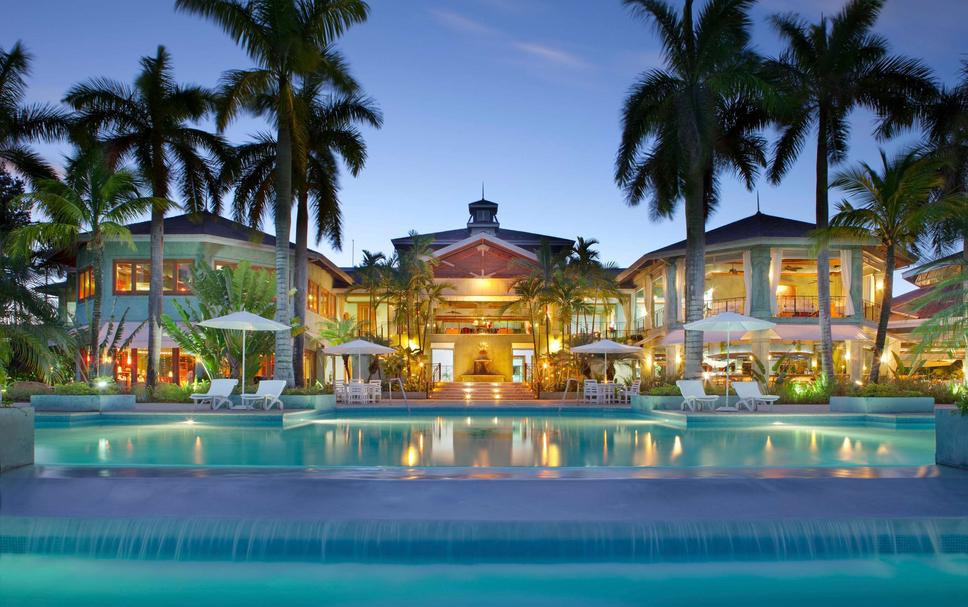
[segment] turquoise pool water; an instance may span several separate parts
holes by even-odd
[[[540,416],[461,416],[449,415],[318,419],[290,428],[258,426],[235,427],[184,422],[151,425],[113,424],[73,427],[39,427],[36,436],[36,460],[38,464],[83,466],[294,467],[515,467],[765,468],[889,466],[920,466],[934,463],[934,429],[894,429],[859,425],[815,426],[773,422],[743,427],[683,429],[652,420],[599,417]]]
[[[907,557],[775,563],[750,562],[630,564],[590,563],[454,565],[394,565],[282,563],[154,562],[7,555],[0,558],[0,603],[8,607],[59,605],[88,606],[216,605],[383,606],[415,605],[434,607],[515,605],[546,606],[743,605],[782,604],[786,607],[808,606],[893,607],[964,605],[968,598],[968,557],[962,555],[933,558]]]

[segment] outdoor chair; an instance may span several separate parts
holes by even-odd
[[[702,381],[697,380],[678,380],[676,383],[684,399],[680,407],[683,411],[687,408],[691,411],[696,411],[697,404],[700,412],[703,410],[703,406],[707,403],[712,407],[718,400],[718,396],[705,394]]]
[[[598,388],[597,380],[589,380],[584,380],[583,387],[583,403],[593,403],[598,404],[600,401],[600,392]]]
[[[334,380],[334,394],[336,398],[336,403],[346,402],[346,386],[344,380]]]
[[[193,409],[198,405],[209,404],[211,409],[215,410],[222,406],[231,407],[231,402],[230,397],[233,389],[238,383],[238,379],[213,379],[208,392],[203,394],[198,393],[190,395],[193,405]]]
[[[640,393],[641,380],[636,380],[628,387],[619,388],[618,399],[619,403],[627,404],[631,404],[631,397]]]
[[[377,403],[381,402],[382,398],[382,381],[378,379],[374,380],[369,380],[368,384],[369,388],[369,398],[372,402]]]
[[[751,411],[757,410],[760,404],[769,405],[772,412],[774,403],[779,399],[779,396],[762,394],[758,383],[751,381],[743,381],[739,382],[733,382],[732,385],[740,399],[736,404],[737,408],[744,407]]]
[[[286,386],[285,380],[264,380],[259,382],[256,393],[242,395],[242,402],[243,406],[255,406],[256,403],[260,403],[265,410],[270,410],[275,404],[281,411],[284,407],[280,397]]]
[[[366,404],[368,401],[368,386],[360,382],[355,382],[347,385],[347,404]]]

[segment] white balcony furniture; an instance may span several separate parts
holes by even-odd
[[[264,380],[259,383],[256,393],[248,395],[241,395],[242,405],[247,408],[253,408],[257,405],[261,405],[263,409],[268,410],[275,406],[282,410],[283,404],[280,398],[282,393],[286,386],[286,380]]]
[[[690,411],[696,411],[698,405],[698,410],[702,411],[705,404],[708,403],[711,409],[718,400],[718,396],[705,394],[702,381],[696,380],[678,380],[676,383],[683,397],[683,401],[680,408],[684,411],[687,407]]]
[[[734,382],[733,386],[740,400],[736,403],[737,408],[744,407],[751,411],[757,410],[760,404],[769,405],[772,412],[774,403],[779,399],[779,396],[762,394],[758,383],[751,381],[744,381],[740,382]]]
[[[198,393],[190,395],[193,405],[193,409],[198,405],[208,404],[214,410],[222,406],[231,407],[231,402],[230,397],[233,389],[238,383],[238,379],[214,379],[211,383],[210,387],[207,393]]]

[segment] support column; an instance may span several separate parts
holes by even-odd
[[[180,349],[174,346],[171,350],[172,380],[172,383],[176,385],[180,385]]]
[[[681,350],[682,346],[678,345],[673,345],[671,346],[666,346],[666,366],[664,372],[665,378],[668,380],[672,380],[681,377],[680,368],[683,363]]]
[[[668,261],[665,267],[665,288],[664,325],[669,332],[679,325],[678,316],[678,310],[679,306],[678,297],[678,292],[676,272],[676,264],[680,261],[675,260]]]
[[[130,351],[131,364],[129,366],[129,372],[131,376],[132,385],[138,382],[138,348],[131,348]]]
[[[863,352],[862,343],[858,340],[845,340],[845,356],[849,355],[849,360],[847,360],[847,367],[849,379],[852,382],[864,380],[863,373]]]
[[[760,318],[769,318],[773,316],[771,306],[772,294],[770,290],[769,272],[770,260],[770,251],[768,247],[755,247],[751,249],[750,262],[752,274],[751,289],[751,315]]]
[[[771,376],[770,343],[769,331],[757,331],[753,332],[751,344],[751,351],[753,355],[763,366],[765,370],[765,375],[768,382]],[[756,368],[755,362],[753,367]]]
[[[851,251],[851,280],[850,293],[854,308],[854,314],[852,318],[859,322],[863,322],[865,318],[865,313],[863,295],[863,253],[861,248],[853,248]]]

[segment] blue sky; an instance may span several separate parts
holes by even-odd
[[[342,253],[321,244],[318,248],[341,265],[350,265],[352,249],[390,250],[389,240],[411,230],[430,231],[458,227],[466,221],[466,204],[478,198],[484,180],[488,199],[499,202],[502,226],[568,237],[598,237],[603,258],[625,266],[646,251],[684,238],[682,219],[650,224],[646,207],[628,208],[612,179],[621,102],[638,73],[659,64],[660,50],[649,26],[630,16],[618,0],[371,0],[371,19],[348,33],[341,44],[357,77],[385,112],[385,128],[367,134],[370,158],[360,178],[345,177],[342,196],[346,238]],[[33,0],[7,3],[0,25],[0,47],[21,39],[35,57],[28,96],[31,101],[58,101],[71,84],[97,75],[132,81],[139,58],[165,43],[172,55],[178,80],[212,86],[225,69],[249,66],[248,60],[222,32],[208,22],[175,12],[169,0]],[[964,54],[968,3],[961,0],[892,0],[886,6],[877,29],[891,40],[894,51],[923,58],[943,81],[953,81]],[[763,211],[811,221],[813,213],[813,154],[808,149],[786,180],[776,188],[761,180],[758,186]],[[761,53],[775,53],[779,42],[764,20],[771,13],[795,10],[811,20],[838,10],[841,0],[763,0],[756,6],[754,41]],[[723,205],[709,223],[713,228],[754,212],[756,196],[730,177],[723,179]],[[879,144],[871,139],[871,117],[859,112],[853,120],[851,160],[875,160]],[[236,143],[265,126],[261,119],[246,117],[233,124],[226,134]],[[40,150],[55,161],[66,149],[46,144]],[[908,136],[886,144],[890,148],[913,140]]]

